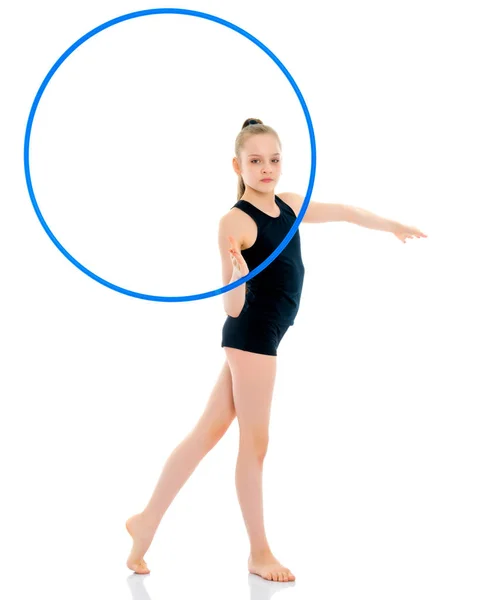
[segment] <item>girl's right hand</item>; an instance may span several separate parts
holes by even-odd
[[[233,272],[237,277],[238,279],[244,277],[249,273],[249,269],[242,255],[238,244],[235,238],[228,236],[231,246],[229,250],[232,261],[233,267]]]

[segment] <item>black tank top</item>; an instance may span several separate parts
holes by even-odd
[[[264,269],[247,282],[246,302],[248,311],[260,314],[264,318],[292,326],[299,308],[305,270],[302,260],[299,229],[294,235],[279,255]],[[246,200],[239,200],[232,208],[236,207],[248,214],[256,223],[258,231],[256,240],[250,248],[241,250],[250,272],[268,258],[288,234],[296,219],[295,213],[288,204],[275,195],[275,201],[280,210],[280,214],[277,218],[270,216]]]

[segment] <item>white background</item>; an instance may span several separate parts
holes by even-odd
[[[36,93],[52,65],[76,40],[95,27],[122,14],[160,6],[133,1],[65,3],[47,1],[11,3],[0,22],[1,78],[1,319],[2,591],[6,597],[93,598],[270,598],[276,586],[290,598],[477,598],[479,553],[477,281],[478,149],[478,21],[471,2],[365,2],[333,1],[310,3],[186,2],[174,6],[210,13],[238,25],[262,41],[283,63],[297,82],[310,111],[317,142],[317,172],[312,201],[352,204],[421,229],[429,237],[401,242],[391,234],[346,223],[299,226],[306,274],[300,313],[280,345],[264,479],[264,506],[267,535],[274,554],[297,575],[295,585],[269,583],[247,575],[248,539],[237,500],[234,478],[238,441],[237,420],[190,478],[166,514],[146,558],[152,574],[132,577],[125,564],[131,545],[123,521],[144,508],[168,456],[199,419],[225,358],[220,342],[225,315],[221,295],[195,302],[154,302],[119,293],[87,276],[57,249],[37,218],[26,186],[23,163],[24,128]],[[235,138],[246,117],[257,117],[276,128],[283,145],[283,176],[275,191],[306,193],[311,161],[308,128],[295,92],[276,64],[246,37],[210,20],[181,15],[156,15],[130,20],[103,31],[79,47],[57,70],[41,99],[31,133],[31,175],[39,208],[57,240],[84,266],[111,283],[140,293],[167,296],[197,294],[222,287],[217,238],[217,221],[236,201],[236,177],[231,165]]]

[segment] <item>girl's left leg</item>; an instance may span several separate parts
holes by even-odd
[[[232,348],[224,347],[230,365],[233,382],[233,397],[240,430],[238,454],[235,479],[238,497],[250,542],[250,555],[248,561],[249,571],[269,580],[285,582],[295,580],[294,576],[289,569],[283,566],[272,553],[265,532],[263,512],[263,464],[269,441],[269,425],[273,390],[276,372],[276,357]]]

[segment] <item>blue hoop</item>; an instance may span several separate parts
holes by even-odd
[[[118,292],[135,297],[153,301],[174,302],[198,300],[221,294],[229,291],[244,283],[259,273],[270,264],[289,242],[299,226],[309,203],[314,182],[316,166],[316,151],[314,131],[308,109],[301,93],[293,78],[278,58],[262,43],[256,38],[244,30],[229,22],[213,15],[186,9],[172,8],[158,8],[145,10],[126,14],[106,22],[90,31],[70,46],[51,68],[41,85],[34,99],[27,123],[24,146],[24,165],[27,187],[35,211],[44,229],[58,249],[77,267],[86,274],[100,283]],[[249,39],[270,56],[283,72],[292,86],[302,106],[306,119],[310,136],[311,150],[311,168],[309,182],[305,198],[296,220],[288,234],[272,254],[246,276],[219,289],[203,293],[186,296],[157,296],[139,293],[117,286],[98,276],[78,262],[59,242],[55,237],[44,220],[37,203],[31,182],[29,156],[31,129],[38,104],[47,85],[55,72],[70,54],[87,40],[101,31],[118,23],[139,17],[164,13],[188,15],[207,19],[228,27]]]

